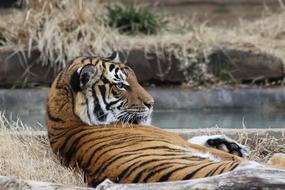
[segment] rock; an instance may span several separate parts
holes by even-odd
[[[32,50],[30,54],[29,54],[28,50],[21,51],[15,52],[14,50],[5,48],[0,48],[0,86],[21,86],[32,85],[36,85],[40,84],[49,85],[56,75],[53,69],[46,65],[44,67],[40,62],[40,52],[36,50]]]
[[[161,83],[182,83],[186,81],[186,79],[180,67],[181,62],[171,53],[163,52],[163,54],[158,55],[155,53],[146,53],[142,50],[132,50],[127,57],[127,64],[133,69],[136,74],[138,79],[140,82]]]
[[[279,58],[273,55],[266,53],[260,51],[256,49],[244,49],[222,48],[214,51],[209,57],[209,63],[208,67],[210,72],[216,76],[223,80],[235,80],[238,82],[254,81],[258,80],[273,79],[279,80],[284,78],[284,65],[283,61]]]
[[[283,79],[284,74],[283,67],[283,63],[281,59],[275,56],[255,50],[247,50],[235,48],[222,48],[214,51],[208,58],[209,62],[208,67],[209,72],[222,79],[227,80],[234,80],[240,82],[264,79]],[[49,86],[59,71],[54,68],[47,65],[42,65],[40,57],[40,52],[37,50],[32,50],[30,54],[27,50],[15,52],[13,49],[1,48],[0,51],[0,86],[21,86],[30,87],[36,85],[40,85]],[[182,72],[188,69],[193,70],[191,66],[181,69],[182,63],[173,53],[162,50],[159,54],[156,52],[146,52],[141,49],[133,49],[128,54],[124,53],[127,59],[126,64],[132,68],[136,74],[139,81],[143,83],[166,84],[179,84],[187,82],[187,76]]]
[[[36,85],[40,85],[49,86],[54,79],[58,71],[54,68],[47,65],[42,65],[40,58],[40,52],[37,50],[32,50],[30,54],[27,50],[16,52],[12,49],[4,48],[0,48],[0,86],[21,86],[30,87]],[[132,50],[128,55],[124,55],[127,57],[127,64],[133,69],[137,76],[137,77],[140,82],[159,83],[169,82],[170,83],[181,83],[186,80],[182,72],[179,68],[180,61],[176,59],[174,55],[168,53],[164,53],[160,58],[154,53],[149,53],[145,54],[144,50]]]

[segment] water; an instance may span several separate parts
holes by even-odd
[[[244,110],[220,109],[222,110],[176,110],[168,111],[164,110],[156,111],[153,114],[152,124],[159,127],[167,129],[176,128],[183,128],[187,129],[194,128],[209,128],[213,127],[230,128],[244,128],[242,127],[251,128],[285,128],[285,111]],[[39,124],[45,126],[44,115],[44,110],[38,110],[30,111],[26,109],[22,110],[16,109],[18,110],[6,110],[5,115],[9,118],[16,119],[20,119],[24,123],[30,126],[32,126],[36,129],[43,130],[44,128],[39,129]]]
[[[285,128],[285,111],[275,111],[253,110],[239,110],[223,109],[221,110],[203,110],[181,111],[157,111],[153,113],[153,124],[160,127],[169,129],[174,128],[209,128],[213,127],[232,128],[244,128],[242,127],[251,128]]]

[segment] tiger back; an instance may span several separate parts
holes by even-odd
[[[116,56],[111,58],[93,57],[79,57],[73,60],[71,64],[57,76],[51,87],[48,98],[46,119],[48,130],[48,135],[53,152],[58,155],[64,165],[82,171],[89,186],[96,186],[105,179],[120,183],[141,183],[184,180],[211,176],[230,171],[238,167],[243,159],[237,156],[215,149],[195,144],[191,144],[176,134],[162,130],[150,125],[154,100],[138,82],[134,73],[129,67],[119,62]]]

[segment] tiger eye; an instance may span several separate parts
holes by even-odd
[[[124,88],[124,83],[117,83],[117,87],[120,88]]]

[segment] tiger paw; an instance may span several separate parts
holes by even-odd
[[[249,148],[246,146],[242,145],[231,139],[230,138],[223,135],[213,135],[209,136],[197,136],[192,138],[188,140],[189,143],[203,145],[201,146],[205,146],[218,149],[244,158],[248,156],[249,154]]]

